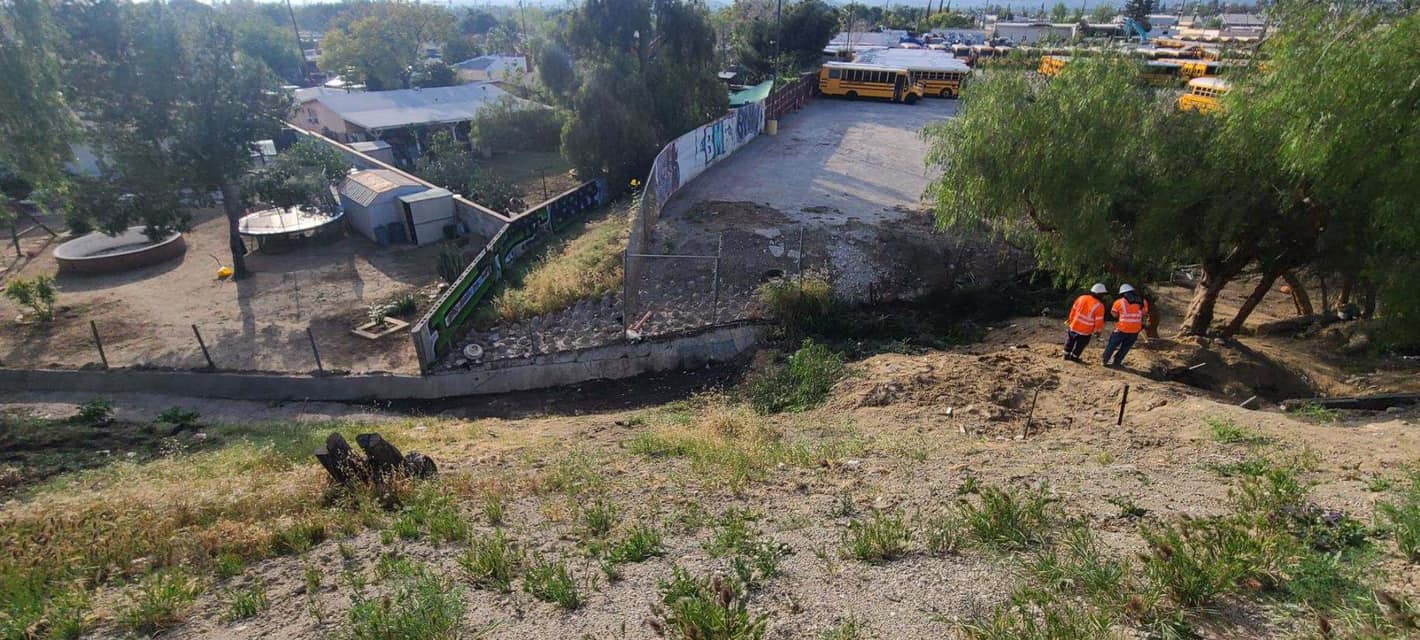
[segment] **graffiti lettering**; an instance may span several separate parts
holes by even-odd
[[[707,166],[725,152],[724,125],[726,121],[722,120],[708,125],[701,130],[697,146],[701,162]]]

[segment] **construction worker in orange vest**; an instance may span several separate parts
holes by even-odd
[[[1111,308],[1110,315],[1116,319],[1115,327],[1108,340],[1104,350],[1103,359],[1105,366],[1121,366],[1125,357],[1137,340],[1139,334],[1143,329],[1144,321],[1149,312],[1148,301],[1129,284],[1123,284],[1119,289],[1120,297],[1116,299]]]
[[[1066,322],[1067,330],[1064,359],[1078,362],[1092,335],[1102,332],[1105,322],[1104,316],[1105,308],[1103,297],[1107,292],[1106,285],[1097,282],[1089,292],[1078,297],[1073,304]]]

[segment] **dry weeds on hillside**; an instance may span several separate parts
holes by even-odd
[[[1420,516],[1420,415],[1415,411],[1349,415],[1246,410],[1185,385],[1148,379],[1198,355],[1192,345],[1138,351],[1125,372],[1058,361],[1053,323],[1028,320],[992,331],[986,341],[960,350],[877,356],[851,365],[824,408],[765,416],[751,409],[740,388],[638,411],[511,420],[389,419],[376,428],[403,448],[429,452],[442,466],[437,481],[402,485],[391,497],[331,490],[307,452],[328,430],[365,431],[369,426],[337,423],[259,423],[186,429],[161,449],[60,476],[41,485],[13,489],[3,511],[3,637],[111,637],[158,632],[165,638],[798,638],[1403,637],[1416,634]],[[1131,386],[1124,425],[1114,426],[1125,383]],[[69,428],[14,416],[5,421],[40,429]]]

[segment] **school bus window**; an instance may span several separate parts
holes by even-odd
[[[841,70],[837,69],[830,69],[828,74],[830,79],[840,79]]]

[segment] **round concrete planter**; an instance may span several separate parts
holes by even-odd
[[[110,236],[97,232],[90,233],[59,245],[54,251],[54,256],[59,266],[59,272],[65,274],[97,274],[121,272],[158,264],[181,256],[186,251],[186,242],[178,231],[157,242],[152,242],[144,235],[142,226],[133,226],[117,236]]]

